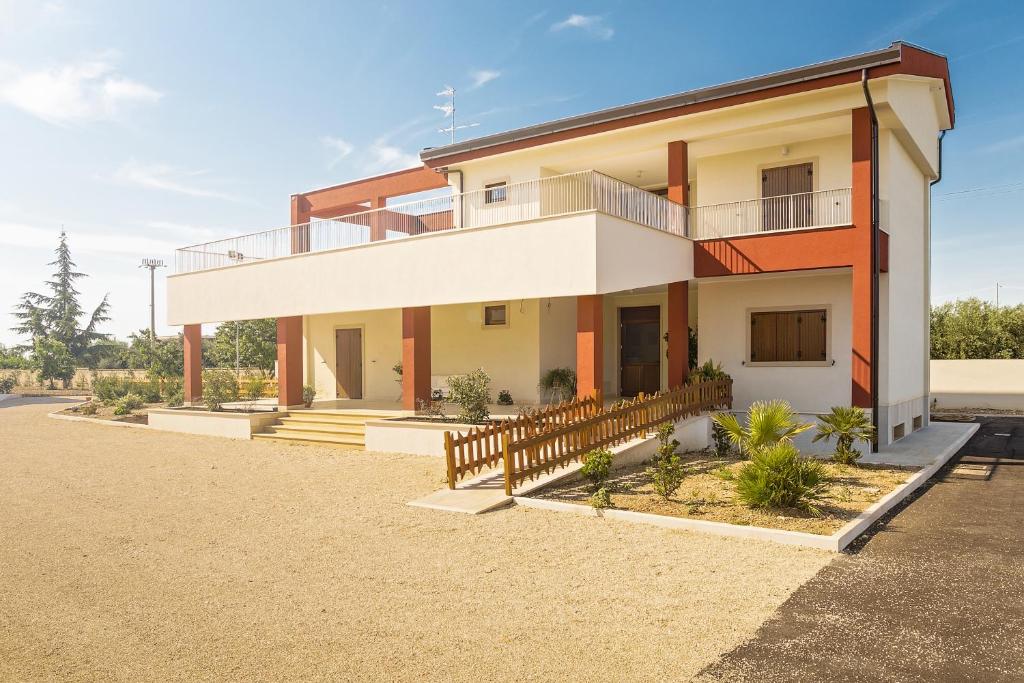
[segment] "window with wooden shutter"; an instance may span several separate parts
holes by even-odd
[[[809,309],[808,310],[751,312],[750,317],[750,336],[749,361],[753,363],[784,362],[821,362],[827,360],[827,309]]]

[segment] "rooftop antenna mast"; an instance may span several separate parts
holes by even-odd
[[[473,123],[461,125],[456,125],[455,115],[456,111],[455,102],[455,98],[456,92],[454,87],[450,86],[445,86],[444,90],[435,94],[439,97],[449,97],[449,101],[441,105],[434,105],[434,109],[444,112],[445,118],[451,117],[451,122],[449,127],[437,130],[440,133],[446,133],[450,134],[451,143],[454,144],[456,140],[456,130],[474,127],[480,125],[477,123]]]

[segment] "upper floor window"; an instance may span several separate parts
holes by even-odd
[[[485,203],[488,204],[502,202],[506,200],[507,192],[507,183],[504,181],[485,184]]]
[[[808,309],[802,310],[750,312],[749,362],[753,363],[794,363],[815,362],[820,363],[827,360],[828,348],[827,343],[828,309]]]

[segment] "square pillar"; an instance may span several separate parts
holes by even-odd
[[[577,397],[584,398],[597,391],[600,395],[603,391],[603,295],[585,295],[577,297],[577,358],[576,363],[577,385]]]
[[[201,324],[184,325],[183,336],[184,360],[184,377],[183,402],[185,406],[197,405],[202,402],[202,345]]]
[[[688,281],[668,283],[667,305],[668,309],[668,389],[674,389],[685,384],[688,372],[689,352],[688,305],[689,301],[688,288]]]
[[[431,351],[430,306],[403,308],[402,313],[402,407],[406,410],[416,410],[420,401],[429,402],[431,394]]]
[[[687,205],[689,200],[688,193],[688,147],[686,141],[673,141],[668,144],[668,188],[667,199],[679,204]]]
[[[852,342],[851,405],[867,408],[872,408],[872,363],[876,361],[872,357],[872,258],[872,202],[871,198],[872,172],[872,148],[870,111],[865,107],[852,110],[852,175],[851,208],[854,231],[854,252],[852,260]]]
[[[295,408],[304,406],[302,397],[303,381],[303,334],[302,315],[277,318],[277,352],[278,404],[283,408]]]
[[[301,195],[292,195],[291,200],[291,254],[304,253],[310,251],[309,210],[309,201]]]
[[[386,211],[375,211],[370,214],[370,241],[382,241],[386,239]],[[385,209],[387,204],[387,197],[375,197],[372,202],[372,209]]]

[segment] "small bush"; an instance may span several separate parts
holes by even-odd
[[[498,405],[510,406],[514,404],[513,399],[509,391],[504,389],[499,392],[497,400]]]
[[[721,363],[715,363],[712,359],[708,359],[704,364],[698,366],[687,376],[687,384],[694,384],[705,381],[709,381],[731,379],[730,375],[722,369]]]
[[[183,396],[183,378],[172,377],[164,380],[161,393],[161,398],[169,404],[171,404],[173,399],[177,397],[180,402],[176,405],[181,405],[180,401]]]
[[[177,390],[166,395],[165,399],[169,407],[178,407],[183,405],[184,401],[184,394],[182,388],[178,388]]]
[[[846,465],[855,465],[862,453],[853,445],[859,440],[870,444],[874,438],[875,431],[870,419],[867,414],[862,408],[856,407],[837,406],[832,408],[830,413],[820,417],[817,432],[813,439],[814,443],[821,440],[828,442],[834,437],[837,442],[832,458],[836,463]]]
[[[728,457],[732,450],[732,443],[728,431],[721,425],[718,422],[712,421],[712,435],[714,452],[717,457],[722,458]]]
[[[816,515],[820,513],[814,504],[822,494],[824,474],[823,466],[819,462],[801,457],[797,448],[790,443],[784,441],[756,451],[750,461],[743,466],[736,478],[737,497],[750,507],[762,509],[795,508]]]
[[[264,378],[257,376],[249,376],[244,381],[242,391],[242,397],[250,401],[256,401],[262,398],[265,390],[266,384]]]
[[[593,493],[590,498],[589,501],[592,507],[599,510],[608,508],[612,506],[610,492],[607,487],[602,486]]]
[[[316,396],[316,388],[312,385],[304,385],[302,389],[302,399],[306,408],[311,408]]]
[[[449,400],[460,407],[459,419],[471,423],[483,422],[489,418],[489,412],[488,405],[491,401],[490,384],[491,379],[487,373],[481,368],[467,374],[448,378],[449,394]]]
[[[557,396],[558,400],[569,400],[575,396],[577,391],[577,377],[576,373],[573,369],[566,367],[552,368],[543,374],[539,383],[542,390],[548,394],[549,398]]]
[[[156,403],[161,401],[161,397],[160,384],[158,380],[153,380],[145,382],[132,382],[131,393],[135,393],[139,395],[148,403]]]
[[[143,407],[145,404],[143,397],[133,393],[129,393],[114,402],[114,415],[129,415],[133,411]]]
[[[672,438],[675,426],[671,423],[664,423],[658,427],[657,433],[659,444],[652,466],[647,468],[646,473],[651,478],[653,487],[658,494],[665,499],[670,498],[680,487],[685,477],[685,468],[680,457],[676,451],[679,445],[678,441]]]
[[[224,403],[238,400],[238,385],[234,372],[224,369],[205,370],[202,379],[202,399],[209,411],[220,411]]]
[[[84,415],[90,416],[95,415],[98,411],[98,404],[94,401],[90,401],[83,404],[80,408],[80,412]]]
[[[594,492],[604,487],[610,473],[613,460],[613,455],[610,450],[604,448],[600,448],[587,452],[584,457],[584,462],[580,472],[583,477],[589,481]]]
[[[5,375],[0,377],[0,394],[8,394],[12,393],[16,383],[14,375]]]

